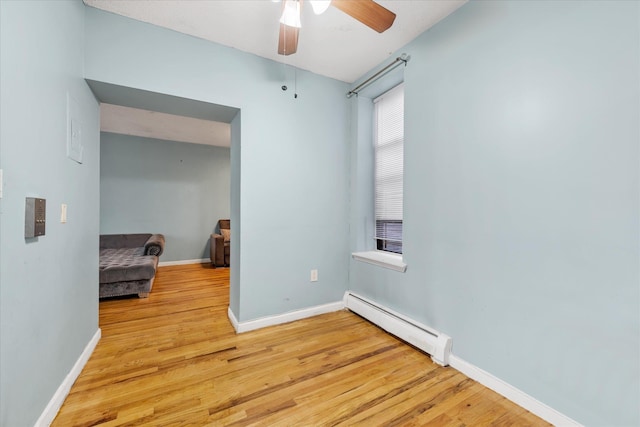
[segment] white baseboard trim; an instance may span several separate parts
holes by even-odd
[[[34,427],[47,427],[52,423],[68,394],[71,388],[74,383],[92,354],[101,337],[101,329],[98,328],[91,340],[90,340],[74,365],[56,391],[46,407],[36,422]]]
[[[228,310],[228,317],[236,333],[238,333],[239,325],[239,323],[229,305]]]
[[[168,266],[182,265],[197,264],[205,263],[209,263],[212,261],[208,258],[204,258],[206,259],[193,259],[189,260],[169,261],[160,261],[158,264],[159,267]]]
[[[241,333],[294,321],[327,313],[339,311],[345,308],[343,300],[335,302],[311,307],[271,316],[269,316],[242,322],[238,322],[230,308],[228,310],[228,316],[233,326],[237,333]]]
[[[575,427],[582,426],[581,424],[532,397],[522,391],[487,372],[452,354],[448,357],[450,366],[511,401],[557,427]]]

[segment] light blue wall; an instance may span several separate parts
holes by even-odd
[[[85,75],[88,79],[239,108],[243,117],[237,125],[241,133],[238,208],[231,211],[233,227],[241,226],[239,264],[233,274],[231,296],[238,296],[236,318],[243,321],[340,300],[348,284],[349,198],[349,105],[345,97],[347,84],[302,71],[297,74],[298,99],[294,99],[292,91],[282,92],[283,82],[293,88],[292,73],[285,79],[282,64],[181,34],[87,7]],[[310,269],[319,269],[319,282],[311,284],[309,280]],[[233,289],[237,280],[240,289]]]
[[[147,232],[164,234],[166,241],[165,251],[159,260],[163,262],[209,258],[209,236],[215,230],[218,219],[230,217],[230,148],[161,140],[109,133],[101,133],[100,182],[100,234],[132,233]]]
[[[483,1],[470,3],[401,50],[413,56],[405,72],[406,109],[404,258],[409,269],[403,274],[352,261],[349,280],[353,289],[452,336],[454,353],[585,425],[639,425],[640,330],[639,259],[640,3],[604,1],[576,2]],[[354,236],[351,249],[358,249],[359,236]]]
[[[34,424],[98,328],[99,119],[98,105],[83,79],[84,6],[81,1],[0,1],[0,167],[4,172],[4,193],[0,203],[0,426],[30,426]],[[78,164],[66,157],[66,129],[67,92],[78,102],[78,121],[82,124],[83,164]],[[24,240],[25,197],[41,197],[47,200],[46,236]],[[68,223],[60,224],[60,205],[68,204]]]
[[[241,186],[241,114],[239,111],[231,123],[231,146],[230,150],[231,170],[231,217],[233,221],[231,225],[233,232],[231,235],[231,252],[230,256],[233,267],[230,272],[230,307],[233,313],[239,313],[240,307],[240,283],[241,259],[240,255],[241,249],[242,222],[241,217],[241,200],[240,196]]]

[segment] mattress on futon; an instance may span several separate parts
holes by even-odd
[[[144,255],[145,247],[136,247],[134,248],[123,248],[101,249],[99,259],[99,283],[109,283],[152,279],[155,275],[158,261],[158,257],[153,255]]]

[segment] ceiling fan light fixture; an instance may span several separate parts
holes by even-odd
[[[331,0],[310,0],[311,5],[315,14],[319,15],[323,13],[327,10],[331,3]]]
[[[285,0],[285,2],[282,15],[279,22],[290,27],[301,28],[300,11],[300,2],[297,0]]]

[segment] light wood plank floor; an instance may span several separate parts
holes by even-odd
[[[454,370],[437,366],[424,354],[398,340],[350,312],[338,312],[247,333],[236,335],[227,318],[230,270],[202,265],[160,267],[150,298],[109,299],[100,303],[100,323],[102,338],[59,412],[52,426],[206,426],[334,426],[400,426],[426,425],[439,426],[504,426],[549,425],[535,416]]]

